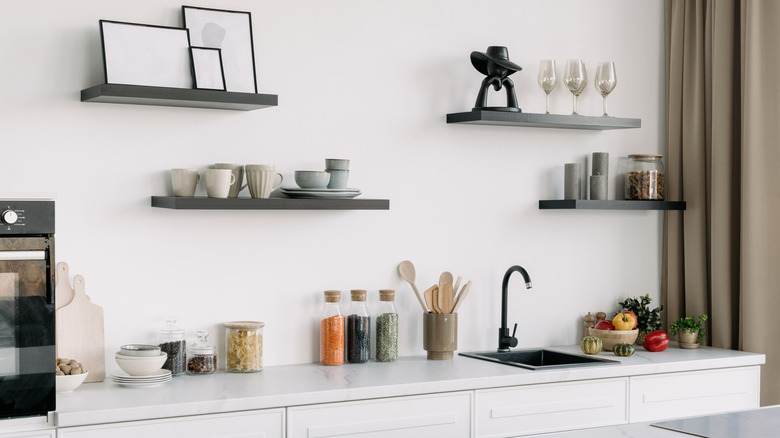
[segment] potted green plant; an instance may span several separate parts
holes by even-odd
[[[670,333],[675,336],[679,331],[679,343],[685,348],[695,348],[699,346],[698,342],[704,338],[705,332],[705,327],[704,323],[708,317],[705,313],[697,317],[684,317],[672,323],[670,327]]]
[[[651,310],[650,308],[651,298],[647,295],[634,298],[628,298],[618,303],[622,310],[626,310],[635,313],[637,320],[637,327],[639,333],[635,344],[641,345],[644,341],[645,336],[652,331],[661,329],[661,324],[660,313],[663,309],[663,305],[657,307]]]

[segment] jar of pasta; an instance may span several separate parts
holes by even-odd
[[[236,321],[234,322],[223,323],[226,329],[226,371],[244,373],[262,371],[263,346],[262,338],[263,322],[251,321]]]

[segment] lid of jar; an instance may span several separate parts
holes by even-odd
[[[224,327],[228,328],[245,329],[255,329],[264,327],[264,322],[254,321],[235,321],[223,323]]]
[[[174,317],[166,317],[165,319],[166,323],[163,327],[158,330],[158,333],[162,335],[181,336],[183,337],[184,333],[184,330],[180,328],[176,325],[177,319]]]
[[[197,338],[198,339],[189,346],[191,354],[214,354],[215,350],[215,347],[209,343],[207,339],[209,334],[207,331],[196,331]]]
[[[352,301],[365,301],[367,292],[366,290],[351,290],[351,297]]]
[[[326,290],[325,292],[324,290],[325,301],[330,303],[339,302],[340,300],[340,291],[336,290]]]
[[[642,159],[650,159],[661,158],[664,156],[657,154],[629,154],[628,156],[629,158]]]
[[[380,301],[394,301],[394,298],[395,290],[389,289],[383,289],[379,290],[380,297]]]

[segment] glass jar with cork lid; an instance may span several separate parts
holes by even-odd
[[[661,161],[663,155],[645,154],[633,154],[628,156],[628,161],[627,170],[625,174],[625,191],[624,195],[626,200],[664,200],[665,190],[665,172],[664,167]]]
[[[376,361],[381,362],[388,362],[395,361],[398,356],[398,316],[394,304],[394,299],[395,291],[391,289],[383,289],[379,291],[380,297],[380,302],[378,314],[376,321]]]
[[[325,302],[320,319],[320,362],[324,365],[339,365],[343,364],[344,358],[344,349],[345,338],[344,334],[345,326],[345,318],[341,312],[339,304],[341,291],[335,290],[326,290],[324,293]]]
[[[262,334],[264,323],[256,321],[235,321],[222,324],[226,327],[226,372],[247,373],[258,372],[263,369],[262,363],[263,359],[263,343]]]

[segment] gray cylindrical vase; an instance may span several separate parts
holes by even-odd
[[[607,200],[608,186],[608,177],[605,175],[591,175],[590,178],[590,200]]]
[[[581,163],[565,163],[564,186],[564,199],[569,200],[581,200]]]

